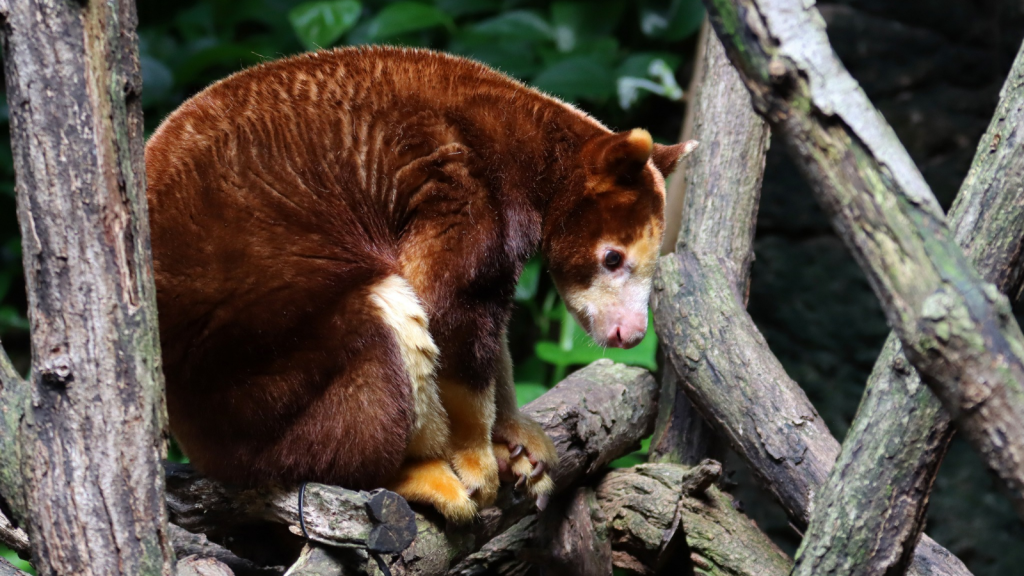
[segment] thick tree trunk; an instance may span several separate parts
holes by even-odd
[[[799,553],[795,575],[831,574],[836,575],[885,574],[905,566],[923,524],[929,492],[953,431],[947,413],[903,355],[899,341],[894,334],[889,337],[869,379],[865,394],[830,479],[816,498],[814,512]],[[1024,44],[1004,86],[994,118],[978,146],[972,168],[948,217],[958,243],[985,279],[994,283],[1002,292],[1016,293],[1021,287],[1024,251],[1024,198],[1018,187],[1024,175],[1024,156],[1019,150],[1024,130]]]
[[[767,124],[750,108],[749,95],[726,56],[721,43],[714,34],[703,34],[698,45],[698,62],[693,83],[697,94],[690,93],[694,120],[691,138],[703,143],[697,153],[689,156],[678,178],[684,182],[686,191],[681,212],[682,221],[675,250],[692,252],[713,258],[721,258],[735,289],[746,300],[753,257],[752,247],[765,158],[770,136]],[[714,443],[714,434],[696,411],[677,382],[679,376],[670,363],[663,363],[661,400],[650,452],[650,461],[694,464],[707,455]]]
[[[2,382],[0,489],[28,530],[34,561],[41,574],[170,574],[172,553],[166,534],[162,476],[158,465],[164,412],[144,181],[142,120],[134,6],[130,0],[79,3],[50,0],[0,0],[3,52],[17,183],[16,187],[32,333],[32,381],[22,382],[4,357],[0,363]]]
[[[784,139],[839,233],[864,270],[910,360],[987,463],[1001,478],[1020,517],[1024,516],[1024,335],[1011,314],[1008,299],[994,286],[983,281],[954,242],[935,198],[894,134],[832,52],[820,16],[813,5],[799,0],[708,0],[707,4],[715,29],[751,91],[755,105]]]

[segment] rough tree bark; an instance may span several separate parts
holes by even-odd
[[[132,1],[68,2],[49,0],[0,0],[3,55],[17,183],[16,187],[32,333],[32,378],[23,382],[4,357],[0,363],[0,490],[29,531],[35,565],[41,574],[170,574],[173,553],[166,537],[163,482],[158,463],[162,450],[163,400],[144,182],[141,86]]]
[[[828,482],[816,497],[814,512],[797,556],[796,576],[884,574],[902,570],[922,528],[930,489],[953,432],[949,417],[939,401],[910,366],[894,333],[890,335],[869,379],[863,399]],[[1005,84],[993,119],[978,145],[973,165],[948,216],[956,240],[984,278],[1005,293],[1017,294],[1021,287],[1024,252],[1024,197],[1018,185],[1024,178],[1024,154],[1019,153],[1024,131],[1024,48],[1023,44]]]
[[[3,558],[0,558],[0,576],[27,576],[25,572],[19,570]]]
[[[591,576],[611,573],[613,565],[641,574],[685,573],[695,567],[703,573],[731,576],[782,576],[788,573],[792,564],[751,521],[732,507],[729,497],[712,486],[720,478],[721,466],[712,460],[693,467],[670,464],[649,464],[610,472],[593,488],[581,487],[543,513],[527,515],[448,570],[436,565],[433,571],[408,572],[393,565],[389,570],[394,574],[446,574],[453,576],[505,575],[530,574],[542,566],[552,573],[568,576]],[[324,576],[367,572],[376,575],[375,564],[346,551],[307,547],[287,573],[291,576]],[[687,566],[669,564],[678,557],[686,558]],[[680,556],[678,548],[688,553]]]
[[[713,486],[721,474],[721,465],[710,460],[691,468],[668,464],[647,464],[611,472],[597,485],[596,495],[610,528],[617,566],[628,568],[632,566],[661,567],[672,558],[677,537],[684,537],[692,566],[706,574],[771,576],[788,574],[792,563],[745,515],[735,512],[730,497]],[[671,566],[675,571],[664,570],[656,573],[685,573],[682,566]]]
[[[669,361],[685,382],[683,389],[704,416],[722,434],[798,524],[806,524],[810,516],[810,504],[815,492],[826,480],[840,449],[800,387],[787,376],[742,305],[741,287],[727,270],[744,269],[744,259],[723,260],[721,255],[731,253],[723,248],[696,253],[682,246],[677,254],[663,257],[655,280],[652,306],[655,312],[655,325]],[[750,153],[735,155],[731,168],[709,179],[709,183],[741,175],[746,177],[729,188],[721,188],[694,208],[695,222],[706,222],[702,228],[722,238],[742,238],[755,214],[748,204],[727,202],[747,186],[745,199],[756,198],[750,187],[756,183]],[[969,574],[955,557],[925,537],[915,557],[914,574]],[[750,110],[749,95],[745,90],[733,105],[740,110]],[[709,154],[714,141],[706,139],[705,145],[694,157],[699,158]],[[689,189],[692,195],[710,184],[699,184]],[[731,213],[731,220],[706,216]],[[735,109],[726,115],[726,119],[737,117]]]
[[[691,137],[702,144],[702,148],[688,158],[679,179],[685,182],[681,224],[675,248],[676,252],[686,251],[720,259],[737,292],[746,300],[753,254],[752,247],[766,151],[770,135],[767,125],[749,106],[749,95],[726,56],[721,43],[714,34],[703,34],[698,45],[698,61],[692,86],[697,92],[690,94],[694,121]],[[664,363],[659,415],[651,441],[650,460],[658,462],[695,463],[707,455],[712,446],[714,435],[697,412],[678,383],[679,375],[670,363]]]
[[[827,214],[866,274],[910,360],[987,464],[1000,476],[1020,517],[1024,516],[1024,337],[1011,313],[1008,299],[976,273],[952,238],[939,205],[898,139],[831,51],[821,17],[812,4],[799,0],[706,0],[713,25],[753,96],[754,106],[782,136]]]

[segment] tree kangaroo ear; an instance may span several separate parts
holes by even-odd
[[[632,176],[638,174],[643,168],[651,157],[654,147],[652,136],[645,130],[639,129],[602,136],[596,140],[594,151],[597,161],[591,165],[595,165],[599,173],[615,175]]]
[[[659,144],[654,144],[653,149],[652,158],[655,165],[663,176],[667,176],[674,171],[681,159],[685,157],[699,146],[699,142],[692,140],[673,145],[668,146]]]

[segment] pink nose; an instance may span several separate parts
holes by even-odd
[[[645,316],[643,317],[631,317],[622,321],[613,324],[607,334],[607,346],[619,348],[631,348],[637,345],[645,336],[647,325]]]

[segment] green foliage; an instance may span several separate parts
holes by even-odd
[[[314,50],[324,46],[329,46],[335,42],[357,22],[362,10],[361,4],[355,0],[339,0],[333,1],[313,2],[302,4],[289,11],[288,17],[299,38],[307,49]]]
[[[16,552],[1,544],[0,545],[0,556],[12,564],[14,567],[33,575],[37,573],[33,568],[30,563],[19,558]]]

